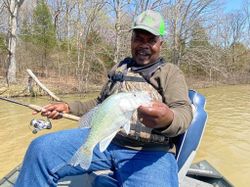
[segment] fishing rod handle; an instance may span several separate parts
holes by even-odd
[[[65,113],[61,113],[59,114],[63,116],[62,117],[70,120],[79,121],[80,119],[80,117],[70,114]]]
[[[37,105],[29,104],[28,106],[29,108],[38,112],[41,112],[42,108],[42,107]]]

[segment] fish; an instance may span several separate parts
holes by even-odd
[[[80,165],[83,169],[87,170],[91,163],[93,155],[93,151],[97,144],[99,144],[99,149],[101,152],[105,151],[113,139],[120,130],[124,130],[128,134],[130,130],[130,124],[132,116],[139,106],[150,106],[152,99],[148,92],[142,91],[135,91],[131,92],[121,92],[110,96],[106,99],[100,104],[92,110],[82,117],[84,120],[82,121],[83,127],[89,127],[90,131],[88,136],[85,142],[76,152],[71,159],[69,163],[70,165],[75,166]]]

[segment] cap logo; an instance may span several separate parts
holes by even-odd
[[[149,25],[152,25],[154,21],[152,17],[146,16],[145,19],[145,23]]]

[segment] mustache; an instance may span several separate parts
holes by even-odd
[[[151,53],[151,51],[149,49],[145,48],[138,48],[140,49],[136,50],[137,53],[141,53],[145,55],[150,55]]]

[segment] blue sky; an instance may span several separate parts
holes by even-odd
[[[229,11],[237,9],[240,9],[242,5],[242,1],[244,0],[227,0],[225,1],[226,3],[226,10]]]

